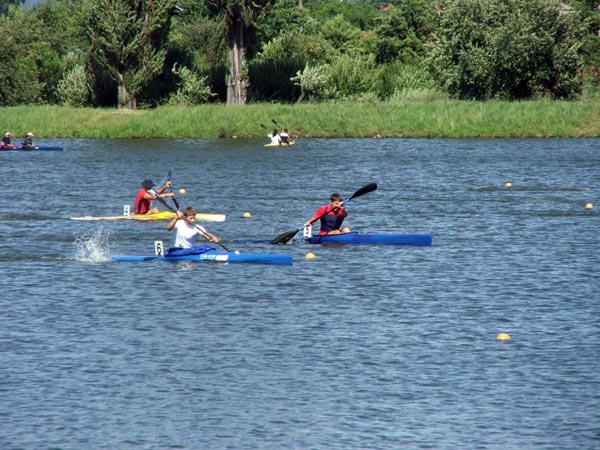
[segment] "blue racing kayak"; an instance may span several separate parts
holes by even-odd
[[[293,239],[292,242],[297,242],[311,244],[338,244],[361,245],[398,245],[421,246],[428,246],[432,245],[432,235],[428,234],[364,234],[357,232],[351,232],[340,234],[319,236],[315,235],[309,238],[303,238]],[[264,239],[257,239],[255,240],[239,240],[233,241],[240,243],[268,243],[272,240]]]
[[[28,147],[22,148],[24,147],[10,148],[0,148],[0,152],[5,151],[63,151],[63,147],[53,146],[34,146],[32,147]]]
[[[430,246],[432,243],[432,236],[428,234],[362,234],[358,232],[350,232],[348,233],[329,235],[314,235],[309,238],[303,238],[304,242],[312,244],[341,244],[364,245],[400,245],[423,246]]]
[[[292,256],[279,254],[264,254],[240,253],[221,251],[213,249],[197,254],[190,254],[171,256],[158,255],[140,256],[112,256],[111,259],[115,261],[142,262],[158,261],[163,262],[187,261],[202,262],[235,263],[250,263],[261,264],[284,265],[293,265],[293,260]]]

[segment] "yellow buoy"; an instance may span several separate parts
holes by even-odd
[[[314,253],[310,252],[305,255],[306,259],[314,259],[316,257]]]
[[[182,194],[186,194],[186,189],[182,188],[180,190],[179,188],[179,193]]]
[[[509,188],[512,187],[512,183],[511,182],[507,182],[506,181],[505,186]]]
[[[250,218],[252,216],[250,212],[244,212],[243,215],[244,218]]]
[[[587,204],[586,202],[585,208],[590,210],[593,209],[594,205],[590,202],[588,202]]]
[[[511,339],[509,335],[506,333],[501,333],[497,335],[496,339],[499,340],[509,340]]]

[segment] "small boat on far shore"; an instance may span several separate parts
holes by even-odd
[[[291,141],[288,143],[269,143],[264,145],[264,147],[286,147],[295,145],[295,141]]]
[[[63,151],[64,149],[63,147],[55,146],[34,146],[30,147],[26,147],[6,148],[0,148],[0,153],[4,151]]]

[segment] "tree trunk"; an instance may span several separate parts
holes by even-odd
[[[118,109],[137,110],[137,102],[135,96],[131,96],[124,82],[124,78],[121,73],[117,73],[118,91]]]
[[[247,97],[247,77],[245,67],[244,29],[243,21],[238,19],[231,26],[229,37],[229,53],[230,61],[229,78],[227,92],[227,104],[238,105],[245,105]]]

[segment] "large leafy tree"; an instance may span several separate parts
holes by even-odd
[[[163,69],[165,58],[164,46],[168,33],[175,0],[93,0],[88,27],[91,43],[91,52],[110,72],[118,86],[118,98],[119,108],[137,109],[137,97],[142,91]]]
[[[43,23],[36,18],[26,14],[23,9],[11,8],[8,16],[0,16],[0,54],[11,56],[10,60],[0,72],[0,105],[7,106],[22,104],[37,104],[46,102],[50,100],[48,95],[59,71],[60,59],[57,53],[43,37]],[[25,34],[23,30],[29,30]]]
[[[451,95],[459,98],[484,100],[493,98],[510,99],[526,99],[538,96],[549,96],[553,98],[574,98],[581,92],[582,40],[585,30],[577,12],[566,12],[559,0],[451,0],[444,4],[441,15],[440,28],[432,48],[429,66]]]
[[[246,57],[249,35],[255,31],[256,25],[262,18],[272,4],[272,0],[206,0],[206,5],[210,13],[221,18],[224,22],[226,31],[229,56],[229,74],[227,82],[227,104],[242,105],[246,103],[248,86],[248,74]]]
[[[390,5],[377,19],[373,34],[370,38],[371,50],[379,64],[399,61],[404,62],[413,62],[422,58],[426,52],[425,44],[431,37],[437,26],[434,6],[432,0],[406,0],[394,5]]]
[[[0,15],[4,15],[8,12],[8,8],[12,5],[19,5],[25,2],[23,1],[25,0],[1,0],[0,3]]]

